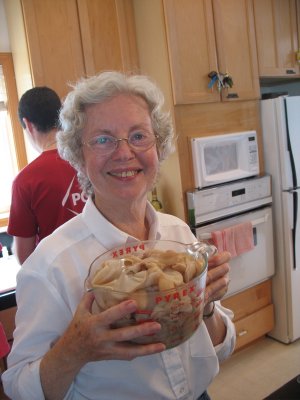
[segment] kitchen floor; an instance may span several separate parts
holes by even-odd
[[[261,400],[298,375],[300,375],[300,340],[288,345],[283,344],[270,338],[264,338],[252,345],[238,352],[220,366],[220,372],[211,385],[208,390],[212,400]]]
[[[265,338],[235,354],[231,358],[221,365],[220,372],[208,390],[212,400],[262,400],[268,395],[295,377],[300,374],[300,340],[288,345],[280,343],[270,338]],[[2,387],[0,383],[0,400],[8,399],[3,393]]]

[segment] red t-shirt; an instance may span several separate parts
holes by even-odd
[[[82,211],[86,199],[81,192],[77,179],[76,172],[70,164],[60,158],[56,149],[44,152],[19,172],[13,183],[12,190],[12,199],[9,219],[9,223],[7,231],[10,235],[20,237],[31,237],[36,235],[38,241],[49,235],[58,227]]]

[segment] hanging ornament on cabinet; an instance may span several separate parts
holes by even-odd
[[[216,83],[217,85],[217,87],[220,92],[222,88],[222,83],[221,78],[219,73],[215,71],[211,71],[208,75],[208,76],[210,79],[208,86],[211,90]]]
[[[226,88],[232,88],[233,86],[233,81],[231,76],[227,73],[226,72],[223,76],[223,81],[222,79],[223,85]]]
[[[233,81],[231,76],[227,73],[223,74],[224,73],[219,73],[215,71],[211,71],[208,75],[209,79],[210,77],[210,83],[209,81],[208,87],[212,89],[215,84],[217,84],[217,88],[219,92],[223,89],[221,88],[232,88],[233,84]]]

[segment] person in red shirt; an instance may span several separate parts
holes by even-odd
[[[14,253],[21,265],[33,251],[40,240],[49,235],[58,227],[82,211],[86,199],[81,190],[77,178],[77,173],[69,163],[59,157],[56,147],[56,135],[58,128],[58,117],[62,102],[56,92],[47,87],[36,87],[24,93],[19,102],[18,113],[19,119],[28,136],[30,142],[40,155],[19,172],[12,185],[12,198],[7,232],[14,237]]]

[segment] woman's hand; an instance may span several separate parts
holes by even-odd
[[[205,305],[203,314],[207,316],[204,320],[205,324],[214,346],[222,343],[226,335],[226,327],[220,314],[212,301],[223,299],[221,298],[227,293],[229,282],[229,266],[228,262],[230,259],[230,253],[226,252],[221,252],[210,258],[208,266],[205,295]]]
[[[209,259],[208,265],[208,269],[206,282],[205,303],[206,304],[216,300],[220,300],[226,293],[228,289],[229,281],[229,270],[230,268],[228,262],[231,257],[229,252],[222,252],[218,253]]]
[[[91,311],[94,298],[93,293],[86,293],[83,297],[78,306],[74,316],[70,324],[64,333],[42,359],[40,366],[40,373],[41,381],[46,400],[59,399],[63,399],[76,375],[85,364],[92,361],[113,360],[131,360],[140,356],[144,356],[160,352],[165,350],[165,345],[161,343],[156,343],[144,345],[131,343],[130,340],[146,335],[150,335],[159,331],[162,327],[156,322],[148,322],[134,326],[112,329],[110,325],[121,318],[135,311],[137,307],[135,302],[130,300],[125,301],[102,312],[94,315]]]
[[[97,314],[92,314],[91,309],[94,298],[93,293],[86,293],[79,305],[71,323],[64,335],[64,340],[68,342],[68,346],[72,348],[72,353],[83,362],[117,359],[124,360],[130,360],[138,356],[142,356],[151,354],[162,351],[166,348],[162,343],[146,345],[139,345],[128,342],[141,336],[148,335],[158,332],[161,327],[159,323],[155,322],[150,322],[122,328],[113,329],[109,326],[123,317],[136,311],[137,307],[135,302],[131,300],[125,301],[104,311]]]

